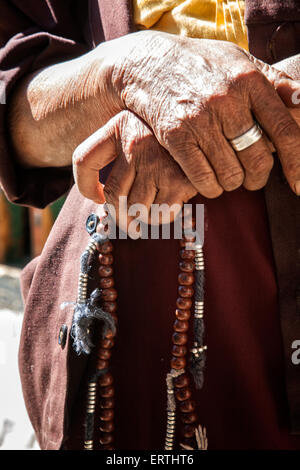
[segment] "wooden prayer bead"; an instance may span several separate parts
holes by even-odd
[[[183,272],[178,275],[178,281],[181,286],[190,286],[194,284],[194,279],[195,281],[194,275],[190,273]]]
[[[182,259],[187,260],[194,260],[195,256],[195,251],[193,250],[187,250],[184,249],[180,250],[180,255]]]
[[[178,401],[184,401],[190,398],[191,396],[191,392],[189,388],[185,387],[177,390],[176,389],[175,395]]]
[[[112,386],[109,386],[105,387],[101,387],[101,393],[100,391],[101,397],[108,398],[113,397],[114,395],[114,387]]]
[[[184,285],[180,286],[179,285],[178,291],[179,295],[184,298],[190,298],[192,297],[194,293],[194,289],[192,287],[188,286],[182,286]]]
[[[100,405],[101,408],[106,409],[110,409],[114,407],[114,398],[112,397],[108,397],[110,398],[101,398]]]
[[[111,444],[113,441],[113,435],[110,433],[103,433],[100,438],[99,440],[102,445],[104,445]]]
[[[106,242],[102,244],[98,244],[97,247],[99,252],[103,254],[107,254],[112,252],[113,250],[113,246],[111,242],[109,241]]]
[[[103,305],[103,310],[108,313],[113,313],[117,310],[117,306],[116,302],[104,302]]]
[[[176,357],[184,357],[187,353],[187,348],[184,346],[174,345],[172,349],[172,355]]]
[[[106,349],[110,349],[112,348],[114,344],[114,340],[106,337],[107,338],[104,338],[101,342],[101,347]]]
[[[176,301],[177,308],[184,310],[190,310],[192,306],[192,300],[188,298],[184,298],[180,297],[178,298],[177,299],[177,303]]]
[[[113,377],[111,373],[106,373],[99,377],[98,381],[100,386],[107,386],[112,384],[113,382]]]
[[[99,257],[99,261],[101,265],[112,265],[113,263],[113,256],[110,254],[100,254]]]
[[[187,321],[183,321],[176,319],[174,323],[174,330],[179,333],[183,333],[187,331],[189,326],[189,323]]]
[[[108,367],[108,362],[107,360],[99,359],[98,358],[97,365],[97,369],[100,370],[107,369]]]
[[[98,351],[98,358],[103,359],[101,360],[107,361],[111,356],[111,351],[108,349],[100,348]]]
[[[111,288],[114,286],[114,279],[110,277],[102,278],[100,278],[100,283],[99,281],[100,288],[104,289]]]
[[[176,312],[176,318],[179,320],[189,320],[191,314],[190,310],[185,310],[177,309]]]
[[[195,265],[193,261],[186,260],[179,262],[179,266],[181,270],[181,271],[190,273],[194,271],[195,269]]]
[[[195,409],[195,403],[191,400],[187,400],[181,403],[180,404],[180,410],[184,413],[189,413],[194,411]]]
[[[111,421],[114,417],[114,410],[112,409],[102,409],[100,413],[100,416],[101,420],[106,421]]]
[[[116,300],[117,296],[117,292],[116,289],[112,288],[108,288],[110,289],[103,289],[101,293],[102,298],[104,301],[108,301],[110,302]]]
[[[181,375],[175,378],[174,380],[174,384],[176,388],[180,388],[187,387],[189,385],[190,381],[188,376],[186,375],[188,374],[181,374]]]
[[[110,433],[114,431],[114,425],[113,421],[102,421],[99,427],[100,431],[104,432],[108,432]]]
[[[172,340],[174,344],[179,345],[183,345],[187,343],[187,335],[182,333],[174,333],[172,337]]]
[[[186,365],[186,359],[183,357],[175,357],[171,359],[171,366],[172,368],[177,370],[184,369]]]
[[[189,424],[193,423],[197,421],[197,415],[194,413],[184,413],[181,418],[183,423],[188,424]]]
[[[113,268],[110,266],[101,265],[98,270],[100,278],[101,277],[111,277],[113,273]]]
[[[195,426],[191,425],[192,424],[188,424],[183,426],[183,434],[185,438],[190,438],[194,437],[195,433]]]

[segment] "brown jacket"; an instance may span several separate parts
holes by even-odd
[[[70,329],[72,308],[61,310],[60,305],[63,301],[76,299],[79,256],[86,244],[88,236],[83,230],[87,215],[95,210],[93,203],[83,199],[73,187],[41,256],[25,269],[23,276],[23,290],[26,305],[20,352],[20,369],[26,405],[42,449],[58,449],[72,432],[70,421],[78,402],[81,381],[87,358],[75,356],[68,341],[64,349],[58,346],[57,338],[60,326],[65,323]],[[217,309],[212,299],[217,291],[222,298],[222,289],[227,290],[225,313],[230,324],[230,313],[243,311],[244,300],[246,310],[263,282],[270,295],[262,293],[254,309],[261,324],[261,330],[254,324],[250,327],[272,335],[261,339],[270,350],[270,356],[264,355],[264,375],[270,375],[268,385],[262,387],[261,412],[267,415],[269,386],[275,394],[274,405],[282,422],[287,414],[285,393],[281,383],[286,379],[291,431],[300,434],[300,369],[291,362],[291,343],[300,336],[299,295],[299,223],[299,202],[289,189],[277,164],[265,191],[266,209],[262,190],[251,196],[241,189],[222,199],[229,212],[233,202],[240,209],[239,216],[246,238],[244,250],[243,241],[232,232],[229,242],[241,248],[232,255],[247,262],[247,245],[252,250],[258,239],[267,260],[260,260],[259,272],[247,265],[248,277],[244,296],[237,295],[237,291],[230,292],[224,282],[217,284],[207,282],[207,312]],[[77,0],[38,2],[7,1],[0,4],[0,79],[7,83],[7,100],[16,82],[27,73],[49,63],[83,53],[104,40],[109,40],[134,30],[130,8],[126,0],[114,0],[112,9],[110,0]],[[116,266],[116,277],[119,281],[119,309],[126,319],[130,307],[137,336],[146,326],[138,321],[139,310],[126,297],[134,285],[137,305],[142,306],[147,324],[147,307],[145,297],[149,305],[149,315],[154,311],[166,312],[167,319],[156,318],[161,331],[169,331],[176,287],[176,247],[172,241],[167,245],[126,241],[115,245],[116,258],[122,266]],[[300,52],[300,10],[297,0],[288,2],[277,0],[267,1],[251,0],[246,3],[246,18],[251,53],[267,62],[272,63]],[[6,106],[0,104],[0,173],[1,183],[9,199],[17,203],[43,207],[71,188],[72,180],[70,168],[60,169],[35,169],[25,170],[17,165],[7,131]],[[156,377],[150,387],[140,385],[143,399],[139,406],[148,409],[144,403],[148,388],[159,389],[164,381],[166,353],[164,347],[156,345],[158,366],[151,376]],[[217,229],[207,242],[207,259],[210,265],[221,263],[223,250],[216,254],[219,241]],[[144,285],[157,290],[162,288],[154,274],[159,270],[161,279],[168,278],[167,294],[149,300]],[[222,219],[222,210],[215,201],[205,201],[215,228]],[[263,349],[240,352],[249,368],[258,363]],[[207,372],[208,385],[220,371],[219,364],[212,354]],[[136,362],[136,348],[120,338],[119,348],[131,352],[131,358]],[[277,310],[277,294],[279,298],[281,330],[278,322],[272,331],[268,331],[268,322],[273,325]],[[250,446],[256,446],[263,434],[273,435],[266,425],[261,436],[250,438]],[[288,438],[281,435],[273,446],[289,447]],[[142,440],[135,425],[136,446],[154,445]],[[120,419],[120,434],[126,434],[129,419]],[[216,328],[214,319],[207,318],[207,335]],[[117,374],[121,374],[122,366],[117,349],[115,368]],[[120,388],[131,376],[133,383],[137,376],[128,372],[128,377],[120,378]],[[224,392],[217,397],[221,408],[222,395],[226,395],[226,379],[220,385]],[[146,261],[147,273],[133,268]],[[123,320],[121,331],[130,335],[127,322]],[[168,344],[169,336],[162,333],[161,343]],[[151,358],[144,359],[155,364],[155,355],[151,349]],[[207,420],[214,416],[214,407],[210,407]],[[267,276],[259,278],[265,266],[268,271]],[[242,449],[243,445],[235,435],[235,441]],[[271,437],[265,447],[272,447]],[[222,353],[226,362],[226,351],[223,347]],[[216,278],[216,273],[212,268],[212,277]],[[221,425],[215,415],[216,426]],[[128,271],[125,280],[124,265]],[[149,332],[154,325],[149,322]]]

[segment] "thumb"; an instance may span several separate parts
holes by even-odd
[[[102,204],[105,202],[104,187],[99,180],[99,171],[115,159],[117,156],[116,131],[123,117],[123,111],[108,121],[105,125],[92,134],[75,149],[72,159],[73,165],[73,173],[76,185],[83,196],[96,202]]]
[[[272,66],[250,55],[250,59],[254,64],[264,75],[273,86],[284,103],[287,107],[292,108],[300,108],[300,80],[295,80],[285,71],[286,67],[284,65],[285,61],[280,62]]]

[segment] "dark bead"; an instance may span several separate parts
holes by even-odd
[[[175,391],[175,395],[176,397],[179,401],[183,401],[188,400],[191,396],[191,392],[189,388],[185,387],[183,388],[181,388]]]
[[[185,345],[187,342],[187,335],[182,333],[174,333],[172,337],[173,343],[177,345]]]
[[[113,273],[113,268],[110,266],[101,265],[99,268],[98,272],[101,278],[102,277],[111,277]]]
[[[192,261],[184,260],[186,261],[181,261],[179,264],[181,271],[190,273],[194,272],[195,268],[195,265],[193,261]]]
[[[108,241],[102,244],[99,244],[99,245],[98,249],[101,254],[107,254],[112,252],[113,250],[113,246],[111,242],[112,241]]]
[[[194,411],[195,409],[195,403],[191,400],[186,400],[180,404],[180,410],[185,413],[189,413]]]
[[[186,365],[186,359],[183,357],[175,357],[171,359],[171,366],[172,368],[177,370],[184,369]]]
[[[98,380],[100,386],[108,386],[112,384],[113,382],[113,377],[111,373],[107,373],[102,375],[101,375]]]
[[[111,351],[108,349],[100,348],[97,354],[99,358],[105,361],[109,359],[111,356]]]
[[[181,388],[186,387],[188,386],[190,382],[189,377],[185,374],[181,374],[181,375],[175,378],[174,380],[174,384],[176,388]]]
[[[182,320],[186,321],[190,319],[191,314],[190,310],[185,310],[177,309],[176,312],[176,317],[178,320]]]
[[[190,438],[194,437],[195,433],[195,426],[188,424],[183,426],[183,436],[186,438]]]
[[[176,301],[177,308],[184,310],[190,310],[192,306],[192,300],[188,298],[184,298],[180,297],[178,298],[177,299],[177,303]]]
[[[100,393],[101,397],[108,398],[113,397],[114,395],[114,387],[112,386],[108,386],[106,387],[101,387]]]
[[[113,255],[109,254],[100,254],[99,257],[99,261],[101,265],[112,265],[114,260],[113,259]]]
[[[182,259],[187,260],[194,260],[195,256],[195,251],[193,250],[187,250],[184,249],[180,250],[180,255]]]
[[[106,421],[111,421],[114,417],[114,410],[112,409],[102,409],[100,412],[100,416],[101,420]]]
[[[117,307],[117,306],[116,302],[104,302],[103,305],[103,310],[108,313],[114,313],[116,311]]]
[[[99,440],[102,445],[107,445],[112,443],[113,441],[113,435],[110,433],[103,433],[100,438]]]
[[[187,348],[184,346],[174,345],[172,349],[172,355],[178,357],[183,357],[185,356],[187,352]]]
[[[112,409],[114,406],[114,398],[112,397],[108,397],[110,398],[102,398],[100,402],[100,407],[103,409]]]
[[[179,286],[178,291],[179,295],[184,298],[189,298],[193,296],[194,294],[194,289],[192,287],[188,286]]]
[[[109,364],[107,360],[104,360],[99,358],[97,361],[97,369],[100,370],[107,369]]]
[[[110,277],[103,277],[105,278],[100,278],[99,284],[102,289],[112,288],[114,285],[114,279]]]
[[[108,330],[105,336],[105,339],[109,339],[111,340],[115,337],[115,333],[114,333],[110,330]]]
[[[189,326],[189,325],[188,321],[183,321],[176,319],[174,323],[174,331],[178,332],[179,333],[183,333],[187,331]]]
[[[193,423],[197,421],[197,417],[195,413],[184,413],[181,418],[183,423],[188,424],[189,424]]]
[[[194,284],[194,279],[195,281],[194,275],[190,273],[183,272],[178,275],[178,280],[179,284],[185,286],[189,286]]]
[[[101,347],[106,349],[110,349],[112,348],[114,344],[114,340],[113,339],[105,338],[101,341]]]
[[[117,292],[116,289],[112,288],[108,288],[110,289],[103,289],[101,294],[102,298],[104,301],[108,301],[110,302],[116,300],[117,296]]]
[[[114,431],[114,425],[113,421],[102,421],[99,427],[100,431],[105,432],[110,432],[110,433]]]

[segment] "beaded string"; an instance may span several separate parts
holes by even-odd
[[[191,315],[192,299],[194,292],[193,286],[195,286],[196,292],[195,298],[194,331],[195,338],[192,353],[191,366],[196,385],[201,386],[199,377],[203,378],[204,361],[201,356],[207,347],[202,345],[204,329],[203,320],[204,300],[203,296],[204,274],[204,264],[202,247],[196,244],[195,249],[187,249],[187,244],[195,242],[195,237],[185,234],[181,243],[180,257],[181,259],[179,264],[180,272],[178,279],[179,286],[178,291],[179,296],[177,300],[176,319],[173,326],[174,330],[172,339],[173,343],[171,363],[171,370],[166,379],[167,387],[167,425],[165,441],[165,450],[173,450],[175,436],[176,414],[176,399],[179,403],[179,409],[183,426],[182,433],[183,441],[181,447],[192,449],[196,437],[197,446],[202,449],[207,447],[206,435],[204,430],[204,439],[199,439],[203,434],[201,426],[197,427],[197,417],[195,411],[195,402],[191,400],[192,393],[189,385],[190,381],[185,369],[186,362],[189,321]],[[195,274],[199,276],[200,271],[202,276],[195,281]],[[201,328],[199,329],[199,320],[201,320]]]
[[[185,234],[181,243],[178,282],[179,282],[176,314],[176,318],[173,326],[171,369],[166,378],[167,392],[167,424],[164,450],[173,450],[175,438],[177,403],[179,407],[178,413],[183,424],[181,448],[193,450],[195,446],[199,449],[207,449],[206,429],[197,424],[197,416],[190,386],[190,379],[186,371],[186,361],[189,323],[194,295],[194,342],[191,351],[190,370],[194,378],[196,388],[201,388],[203,384],[203,374],[205,363],[205,352],[207,348],[203,343],[204,331],[203,315],[204,311],[204,261],[202,247],[196,244],[192,249],[187,249],[187,244],[195,242],[195,237]],[[113,246],[106,236],[100,235],[101,229],[98,218],[93,230],[89,232],[92,236],[87,248],[81,258],[81,270],[79,278],[78,295],[78,305],[88,305],[91,311],[90,316],[103,320],[106,324],[98,343],[95,371],[88,381],[87,392],[84,450],[94,450],[94,435],[96,403],[99,398],[100,414],[98,428],[100,432],[99,446],[104,450],[113,450],[114,440],[114,388],[113,377],[109,370],[109,363],[116,333],[117,292],[114,287],[113,268]],[[101,296],[101,309],[93,307],[94,303],[87,298],[88,268],[88,260],[90,255],[94,255],[98,249],[99,269],[99,292]],[[76,353],[84,352],[89,354],[91,345],[88,340],[89,345]]]

